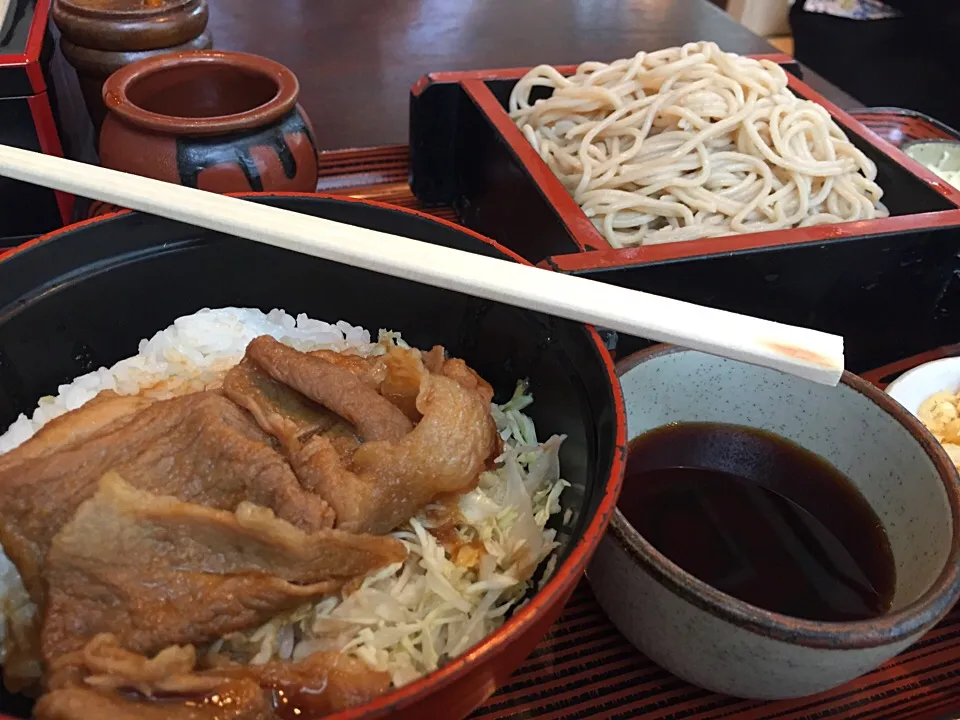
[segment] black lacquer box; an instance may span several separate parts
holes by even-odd
[[[508,116],[507,101],[514,86],[529,68],[430,74],[417,83],[411,91],[411,189],[424,204],[442,204],[454,207],[462,224],[495,239],[532,262],[573,253],[604,253],[593,260],[606,267],[747,251],[758,251],[807,243],[834,242],[850,238],[894,234],[927,234],[946,227],[960,227],[960,193],[802,81],[798,65],[785,55],[759,56],[780,63],[788,70],[789,87],[795,94],[823,105],[855,145],[877,165],[877,179],[892,217],[847,223],[771,231],[621,249],[612,248]],[[556,68],[562,74],[573,74],[575,65]]]
[[[9,15],[0,19],[0,143],[59,156],[63,154],[56,99],[49,70],[54,51],[54,39],[47,27],[51,0],[11,0]],[[0,178],[0,248],[15,246],[33,237],[57,228],[73,220],[73,196],[5,178]]]
[[[823,104],[854,144],[876,163],[890,218],[754,233],[621,249],[611,247],[511,120],[506,109],[511,90],[527,68],[430,74],[411,89],[411,188],[422,204],[452,206],[459,222],[496,240],[542,267],[692,302],[840,334],[848,338],[847,367],[857,373],[960,339],[960,192],[906,156],[898,147],[904,139],[957,137],[953,130],[927,117],[899,109],[875,109],[847,113],[802,82],[802,70],[786,55],[760,56],[784,65],[793,93]],[[646,345],[645,339],[621,337],[615,340],[618,357]],[[562,73],[573,74],[575,66],[556,68]]]

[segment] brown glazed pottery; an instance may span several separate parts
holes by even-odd
[[[291,70],[269,59],[236,52],[196,51],[161,55],[134,63],[113,74],[104,84],[103,97],[108,110],[100,135],[100,160],[105,167],[219,193],[251,191],[312,191],[316,187],[318,167],[316,145],[311,124],[297,101],[299,84]]]
[[[209,13],[206,0],[55,0],[51,15],[62,35],[60,46],[64,56],[77,72],[81,89],[95,130],[99,131],[106,113],[102,98],[102,86],[107,77],[120,68],[137,61],[163,53],[212,48],[212,39],[207,27]]]

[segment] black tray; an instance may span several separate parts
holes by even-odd
[[[960,193],[917,164],[854,117],[834,105],[800,80],[797,64],[785,56],[762,56],[782,63],[791,74],[790,87],[796,93],[824,106],[856,145],[878,165],[878,181],[885,190],[884,200],[894,216],[886,219],[749,234],[619,250],[611,248],[508,117],[505,108],[511,89],[527,69],[489,70],[428,75],[415,85],[411,94],[411,189],[423,203],[452,205],[461,223],[493,238],[533,262],[574,253],[602,252],[604,266],[631,265],[641,261],[659,261],[745,251],[762,251],[807,243],[827,243],[863,236],[877,238],[891,234],[924,235],[945,227],[960,227]],[[573,66],[557,68],[561,72],[573,72]]]

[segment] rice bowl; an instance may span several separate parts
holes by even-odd
[[[590,327],[372,272],[257,244],[136,213],[123,213],[63,229],[0,260],[0,425],[9,426],[22,413],[32,414],[40,397],[57,394],[58,385],[134,354],[141,339],[203,307],[286,307],[316,318],[346,318],[365,328],[398,328],[413,346],[441,344],[454,356],[464,358],[493,385],[500,403],[510,398],[518,378],[530,378],[538,401],[524,412],[534,419],[541,435],[567,434],[560,453],[565,480],[572,484],[559,497],[563,509],[549,525],[557,531],[556,570],[545,584],[538,583],[501,626],[479,644],[427,676],[357,708],[335,714],[338,720],[390,717],[394,720],[435,715],[464,718],[507,680],[550,627],[575,587],[612,514],[622,472],[625,420],[622,398],[603,339]],[[275,196],[251,194],[249,200],[522,263],[522,259],[477,234],[416,212],[369,202],[319,196]],[[0,690],[0,702],[8,716],[30,718],[30,700]]]

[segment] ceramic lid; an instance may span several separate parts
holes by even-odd
[[[54,5],[52,16],[63,36],[75,45],[102,50],[121,51],[140,51],[171,47],[188,42],[203,32],[208,22],[208,9],[206,0],[58,0]]]

